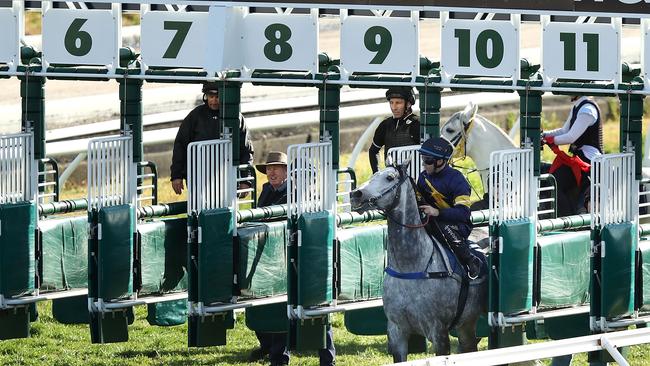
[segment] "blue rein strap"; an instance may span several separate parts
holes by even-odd
[[[419,279],[428,279],[443,278],[451,276],[451,273],[446,271],[434,272],[426,272],[426,270],[431,264],[433,260],[434,252],[433,252],[426,266],[425,267],[425,271],[417,272],[408,272],[404,273],[402,272],[398,272],[393,269],[389,267],[385,268],[384,272],[390,276],[395,278],[412,280]]]

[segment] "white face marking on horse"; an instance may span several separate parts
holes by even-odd
[[[462,131],[463,125],[462,117],[463,117],[462,112],[455,112],[452,116],[441,128],[441,136],[445,138],[449,141],[455,146],[458,139]]]
[[[364,184],[350,194],[351,198],[351,203],[354,210],[361,211],[372,209],[382,208],[392,201],[394,194],[386,193],[389,188],[399,183],[400,172],[395,167],[389,167],[376,173]],[[375,202],[371,205],[369,205],[369,200],[374,198]],[[375,205],[379,207],[369,207]]]

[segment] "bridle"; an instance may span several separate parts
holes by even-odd
[[[399,172],[400,176],[396,184],[382,191],[376,195],[368,199],[368,205],[380,211],[387,219],[391,220],[399,226],[411,229],[423,228],[429,223],[429,216],[427,215],[425,222],[418,224],[409,224],[398,222],[400,221],[388,213],[395,208],[399,202],[401,193],[398,188],[408,179],[415,191],[416,188],[413,180],[401,167],[393,167]],[[380,208],[376,203],[379,199],[394,191],[397,191],[392,205],[384,209]]]
[[[465,159],[467,155],[466,153],[467,137],[469,133],[473,126],[474,119],[476,115],[475,113],[470,119],[467,124],[463,124],[462,123],[463,127],[460,132],[451,139],[450,138],[450,143],[454,146],[454,150],[457,150],[457,155],[462,155],[462,159]]]

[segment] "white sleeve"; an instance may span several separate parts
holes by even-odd
[[[573,125],[570,130],[566,133],[559,135],[555,135],[555,144],[560,145],[572,144],[585,132],[587,128],[596,122],[596,118],[595,118],[589,113],[579,113]]]
[[[544,132],[544,135],[549,136],[555,136],[563,134],[565,134],[570,131],[569,130],[570,123],[570,119],[567,119],[564,125],[560,128]]]

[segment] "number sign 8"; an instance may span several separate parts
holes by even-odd
[[[244,38],[241,44],[245,49],[244,64],[249,69],[300,70],[317,70],[318,36],[317,19],[314,14],[310,15],[278,14],[258,14],[248,14],[244,19]]]
[[[204,66],[205,52],[205,42],[209,39],[207,30],[208,12],[182,12],[160,11],[143,12],[141,25],[142,39],[142,58],[145,65],[150,66],[200,68]]]
[[[0,34],[3,34],[0,37],[0,63],[10,63],[14,62],[17,63],[18,51],[17,19],[16,16],[11,8],[0,8]]]
[[[519,63],[519,40],[517,28],[514,24],[506,21],[476,21],[451,19],[442,24],[441,65],[444,73],[450,77],[457,75],[469,75],[503,77],[516,77]]]
[[[378,72],[409,73],[416,71],[419,64],[418,57],[418,25],[408,18],[373,17],[369,16],[349,16],[344,18],[341,29],[341,65],[348,73],[357,72]]]
[[[50,64],[101,65],[107,65],[114,64],[120,42],[117,38],[117,23],[111,11],[99,10],[81,10],[51,9],[43,14],[43,56]]]
[[[585,24],[563,23],[546,23],[543,32],[543,70],[544,76],[550,79],[563,78],[589,80],[616,80],[620,63],[620,38],[612,25],[604,24]]]

